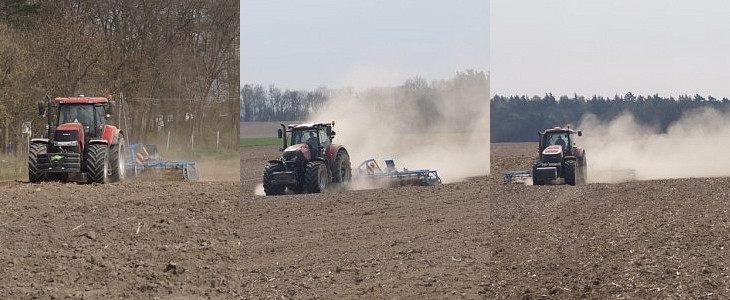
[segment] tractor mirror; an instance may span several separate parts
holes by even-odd
[[[44,114],[45,116],[45,107],[42,101],[39,101],[38,104],[38,109],[39,115],[43,116]]]
[[[277,129],[277,135],[279,139],[281,139],[283,135],[282,129]]]
[[[577,132],[578,136],[582,136],[582,131],[579,131]]]
[[[331,137],[334,137],[336,133],[335,131],[331,131]]]

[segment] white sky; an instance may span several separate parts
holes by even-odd
[[[351,1],[331,0],[241,0],[241,83],[274,84],[281,89],[313,89],[320,86],[333,88],[352,87],[359,89],[375,86],[398,85],[417,75],[431,81],[451,78],[459,71],[470,69],[487,72],[489,68],[489,0],[460,0],[454,1],[432,0],[355,0]]]
[[[697,93],[705,96],[730,97],[730,3],[726,0],[583,0],[496,0],[492,2],[491,37],[491,94],[541,96],[548,92],[558,95],[622,95],[630,91],[637,95],[658,94],[662,96],[693,95]]]

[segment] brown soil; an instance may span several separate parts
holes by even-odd
[[[434,187],[411,187],[269,197],[254,196],[253,187],[261,182],[261,173],[267,158],[276,158],[279,154],[276,147],[242,148],[242,166],[243,192],[240,223],[246,240],[240,263],[244,270],[241,274],[243,294],[253,299],[315,298],[328,299],[384,298],[407,299],[422,297],[430,299],[457,298],[482,298],[489,281],[489,261],[487,177],[480,177],[464,182]]]
[[[120,184],[98,185],[84,185],[50,182],[39,184],[5,182],[0,185],[0,229],[2,233],[2,246],[0,250],[0,295],[8,299],[52,298],[99,299],[119,298],[132,299],[172,298],[181,296],[227,298],[240,293],[239,276],[243,271],[243,266],[239,264],[246,240],[239,224],[239,182],[153,182],[131,181]]]
[[[623,298],[642,299],[730,299],[730,194],[726,187],[730,185],[730,178],[701,178],[629,182],[617,184],[590,184],[586,186],[531,186],[501,183],[501,173],[512,170],[529,170],[537,145],[528,144],[496,144],[491,147],[492,168],[490,209],[491,257],[489,264],[489,284],[483,288],[486,298],[535,299],[547,298],[562,299],[588,298],[593,299]]]

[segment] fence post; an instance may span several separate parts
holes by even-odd
[[[168,130],[167,136],[166,151],[167,152],[169,152],[170,136],[170,131]]]
[[[216,147],[217,152],[219,149],[220,132],[221,131],[217,131]]]

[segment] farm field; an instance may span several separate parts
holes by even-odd
[[[491,189],[490,206],[490,238],[489,285],[485,287],[487,298],[529,299],[575,299],[579,298],[600,299],[614,298],[653,299],[726,299],[730,297],[730,261],[728,251],[730,244],[730,194],[726,187],[730,185],[730,178],[698,178],[637,181],[613,184],[594,183],[584,186],[528,186],[516,184],[502,184],[501,172],[530,169],[537,145],[533,143],[492,144],[492,174],[489,184]]]

